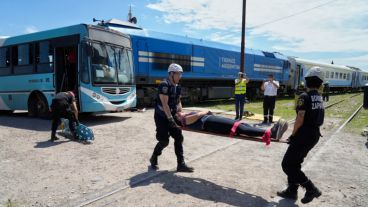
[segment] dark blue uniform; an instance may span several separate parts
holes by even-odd
[[[69,93],[65,92],[61,92],[57,94],[56,95],[52,101],[51,107],[52,115],[52,136],[51,134],[52,139],[54,139],[56,132],[57,129],[61,121],[60,118],[64,118],[69,120],[69,127],[72,133],[75,134],[75,125],[77,121],[74,113],[71,107],[71,106],[75,101],[75,97]]]
[[[301,170],[301,165],[310,150],[316,145],[319,140],[320,135],[320,127],[323,123],[324,119],[324,109],[322,96],[315,90],[313,90],[301,94],[298,100],[296,110],[297,112],[301,110],[306,112],[305,113],[303,125],[299,128],[294,137],[290,140],[290,144],[285,154],[283,159],[282,164],[283,171],[287,174],[288,178],[288,182],[294,184],[302,184],[308,182],[309,179],[306,176]]]
[[[163,109],[161,101],[159,97],[160,94],[168,96],[168,104],[172,115],[174,118],[177,111],[177,105],[180,103],[181,87],[172,83],[168,80],[163,80],[160,84],[158,88],[157,103],[156,101],[155,112],[154,116],[156,127],[156,138],[158,142],[154,150],[153,155],[157,156],[161,155],[162,151],[169,143],[169,138],[170,136],[174,138],[175,142],[174,141],[175,152],[177,159],[178,164],[184,163],[183,148],[182,144],[184,139],[182,134],[182,130],[180,128],[171,126]]]

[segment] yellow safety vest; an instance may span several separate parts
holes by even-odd
[[[235,94],[245,94],[246,92],[246,84],[245,79],[242,79],[242,81],[240,81],[236,84],[235,85]]]

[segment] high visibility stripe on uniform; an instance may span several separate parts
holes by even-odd
[[[242,81],[236,84],[235,85],[235,94],[245,94],[246,92],[246,85],[245,80],[242,80]]]

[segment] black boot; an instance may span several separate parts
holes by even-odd
[[[316,187],[315,187],[313,183],[310,180],[306,182],[302,184],[301,184],[306,190],[306,192],[304,198],[301,199],[301,202],[304,204],[311,202],[314,198],[317,198],[322,195],[321,191]]]
[[[55,141],[60,139],[57,137],[56,137],[55,133],[52,132],[51,134],[51,138],[50,141]]]
[[[285,198],[294,199],[292,200],[297,200],[298,193],[297,192],[299,185],[294,183],[289,183],[287,188],[286,189],[282,191],[278,191],[277,194],[279,196]]]
[[[157,156],[153,154],[150,159],[151,168],[154,170],[158,170],[159,169],[158,164],[158,156]]]
[[[263,120],[262,124],[267,124],[268,122],[268,117],[266,116],[264,116],[264,120]]]
[[[274,123],[273,120],[273,116],[271,114],[269,117],[269,121],[270,123]]]
[[[194,172],[194,168],[187,165],[186,164],[185,162],[181,162],[183,163],[178,163],[177,170],[177,172],[187,172],[191,173]]]

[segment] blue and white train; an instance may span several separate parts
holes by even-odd
[[[184,93],[183,96],[193,102],[206,99],[223,98],[228,98],[233,97],[234,81],[240,68],[240,47],[209,41],[151,31],[139,27],[134,24],[114,19],[112,19],[101,24],[100,25],[116,30],[129,35],[132,41],[134,67],[136,78],[138,103],[152,103],[155,98],[155,90],[158,83],[167,76],[167,68],[170,63],[175,62],[181,64],[184,69],[184,73],[182,83]],[[269,74],[273,74],[276,80],[280,81],[280,89],[277,91],[281,94],[294,94],[294,91],[303,79],[304,75],[311,66],[320,66],[325,73],[326,79],[330,84],[331,90],[344,91],[359,88],[367,82],[367,75],[362,71],[353,69],[349,67],[323,63],[294,57],[287,57],[277,52],[269,52],[247,48],[245,52],[245,71],[251,81],[247,86],[247,94],[248,98],[261,97],[260,86],[262,82]]]
[[[301,58],[289,57],[290,67],[290,78],[288,84],[288,91],[292,91],[304,80],[304,76],[311,67],[315,66],[319,66],[324,73],[325,81],[329,83],[331,91],[345,91],[358,90],[368,82],[367,76],[368,72],[362,71],[360,69],[356,68],[339,65],[322,63],[317,61],[303,59]]]
[[[183,91],[183,97],[192,101],[196,101],[205,99],[224,98],[228,98],[233,96],[234,79],[236,78],[240,68],[240,48],[235,46],[181,36],[162,33],[146,30],[138,27],[133,24],[113,19],[102,24],[112,29],[117,30],[125,34],[129,34],[132,41],[134,67],[136,78],[138,103],[152,103],[155,97],[154,91],[158,83],[167,76],[167,68],[170,63],[175,62],[183,66],[184,72],[182,81]],[[289,63],[287,57],[277,52],[269,52],[250,49],[246,49],[245,53],[245,71],[251,82],[247,85],[248,95],[255,96],[260,93],[260,86],[262,82],[269,74],[273,74],[280,83],[283,91],[285,89],[289,79]]]

